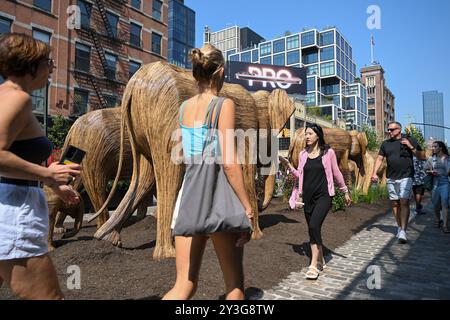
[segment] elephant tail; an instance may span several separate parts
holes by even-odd
[[[127,121],[130,116],[131,99],[132,95],[131,94],[125,94],[123,98],[122,107],[121,117],[120,136],[119,162],[115,179],[108,197],[103,205],[93,216],[89,218],[88,222],[90,222],[97,218],[107,207],[112,199],[115,192],[117,188],[118,183],[121,173],[123,164],[124,154],[125,135],[126,125],[130,121]],[[130,141],[132,144],[131,136]]]

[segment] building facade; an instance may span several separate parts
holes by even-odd
[[[207,25],[204,31],[204,38],[203,40],[204,44],[210,43],[223,52],[225,59],[228,60],[230,55],[235,54],[243,50],[257,46],[261,42],[265,41],[264,38],[251,29],[247,27],[241,28],[238,26],[234,26],[230,27],[214,32],[213,33]]]
[[[222,42],[211,42],[218,45],[218,48],[227,53],[229,60],[281,66],[302,67],[307,68],[307,92],[305,104],[313,113],[318,114],[327,120],[336,122],[345,121],[348,129],[355,129],[360,130],[367,121],[367,94],[365,86],[356,81],[356,65],[353,58],[352,48],[348,42],[335,27],[320,31],[316,29],[305,30],[301,32],[262,42],[250,49],[238,51],[234,46],[238,41],[231,41],[229,46],[221,46]],[[223,32],[231,29],[226,29],[218,32]],[[236,50],[233,55],[232,50]]]
[[[0,32],[14,32],[25,33],[50,44],[56,68],[53,73],[48,87],[32,93],[34,111],[42,120],[43,114],[60,115],[75,118],[89,111],[101,108],[114,107],[120,104],[121,98],[126,85],[131,76],[144,64],[167,59],[168,35],[168,0],[155,0],[149,1],[129,0],[22,0],[18,1],[6,0],[0,2]]]
[[[444,127],[444,114],[443,93],[436,91],[428,91],[423,93],[423,114],[424,124],[429,124]],[[445,135],[444,128],[430,126],[424,125],[424,137],[426,141],[431,140],[445,141]]]
[[[168,44],[168,54],[169,62],[180,67],[191,69],[191,63],[189,59],[189,54],[195,45],[195,12],[184,4],[184,0],[169,0],[168,34],[169,43]]]
[[[382,139],[389,137],[387,129],[389,122],[395,121],[395,97],[386,85],[385,72],[381,65],[377,64],[371,66],[362,68],[361,71],[361,81],[367,86],[369,124],[374,128],[375,128],[379,138]]]

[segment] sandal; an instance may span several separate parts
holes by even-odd
[[[311,280],[317,280],[317,279],[319,276],[320,270],[313,266],[309,266],[308,269],[308,271],[306,273],[306,279]]]
[[[326,265],[325,261],[321,263],[319,261],[318,263],[318,267],[317,267],[320,272],[322,272],[325,268],[326,270],[327,265]]]

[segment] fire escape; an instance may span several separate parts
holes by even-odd
[[[109,44],[111,44],[120,47],[125,40],[123,35],[119,35],[117,29],[113,29],[109,20],[105,6],[105,1],[99,0],[95,0],[93,5],[85,5],[85,9],[89,18],[89,24],[85,24],[81,23],[81,27],[79,30],[79,35],[91,42],[99,58],[103,75],[101,76],[97,75],[93,72],[89,72],[81,71],[76,68],[73,70],[76,75],[85,78],[93,89],[99,101],[99,104],[96,109],[102,109],[107,107],[108,103],[101,89],[101,83],[107,83],[107,85],[117,86],[123,84],[116,77],[116,70],[110,68],[103,45],[104,40]],[[104,28],[103,33],[97,23],[93,14],[93,6],[96,6]],[[117,6],[121,6],[127,3],[127,0],[109,0]],[[93,60],[91,56],[91,61]]]

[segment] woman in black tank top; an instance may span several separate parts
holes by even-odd
[[[51,49],[48,45],[25,34],[10,33],[0,36],[0,73],[6,80],[0,87],[0,241],[0,286],[4,282],[10,286],[13,293],[24,299],[62,299],[63,297],[53,265],[47,253],[48,217],[47,203],[39,182],[43,182],[54,190],[64,201],[75,203],[79,201],[76,193],[66,184],[79,175],[80,165],[60,165],[56,163],[47,168],[41,164],[51,155],[52,145],[45,135],[32,111],[30,92],[44,87],[54,67],[53,60],[49,58]]]

